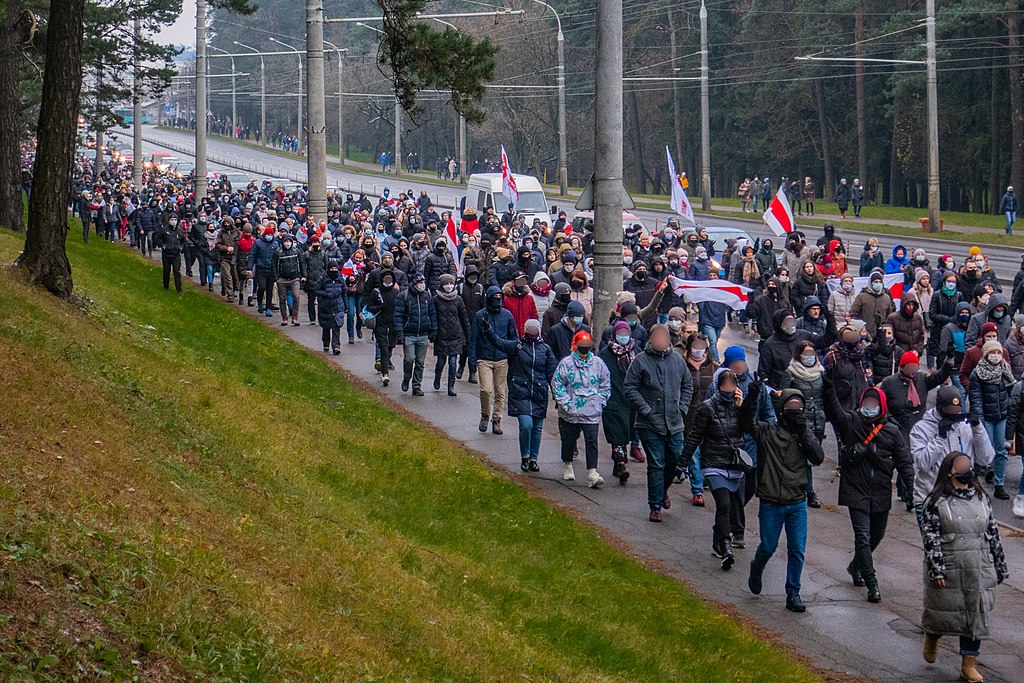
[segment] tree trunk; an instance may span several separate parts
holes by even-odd
[[[1000,164],[999,133],[999,84],[1000,70],[997,65],[996,61],[998,57],[997,50],[993,48],[993,60],[991,72],[990,124],[990,150],[987,207],[983,209],[986,213],[996,213],[998,208]]]
[[[865,81],[865,70],[862,62],[857,61],[855,65],[855,88],[858,174],[861,182],[867,191],[874,187],[874,183],[867,179],[866,124]],[[862,53],[861,41],[864,37],[863,17],[859,1],[855,10],[855,53],[858,58]],[[865,199],[874,199],[874,197],[868,197]]]
[[[830,137],[828,133],[825,111],[825,105],[822,82],[818,79],[813,79],[812,86],[817,112],[820,133],[824,172],[824,183],[821,189],[824,197],[828,198],[828,193],[835,187],[832,166],[832,158]]]
[[[21,101],[18,82],[20,69],[19,34],[17,27],[23,8],[22,0],[6,0],[6,13],[0,26],[0,226],[19,232],[24,231],[23,216],[24,209],[20,184],[19,112]]]
[[[685,160],[682,136],[681,91],[681,82],[672,80],[672,99],[675,147],[674,156],[681,163]],[[670,41],[671,68],[678,68],[678,45],[676,33],[676,24],[675,11],[670,8],[668,14]],[[677,169],[679,171],[684,169]]]
[[[68,226],[67,202],[70,190],[70,177],[73,164],[82,75],[82,56],[84,0],[51,0],[46,51],[45,68],[38,126],[33,190],[29,204],[29,223],[24,249],[18,259],[17,265],[27,268],[30,281],[63,298],[70,298],[73,288],[71,271],[65,248]]]
[[[646,183],[642,145],[641,123],[639,117],[639,111],[636,90],[632,89],[629,95],[629,100],[630,112],[632,120],[631,133],[633,153],[635,165],[635,179],[634,186],[637,193],[644,194],[646,190]]]
[[[1009,65],[1009,88],[1011,111],[1011,182],[1016,190],[1024,186],[1024,103],[1022,95],[1021,49],[1018,31],[1018,17],[1013,14],[1007,14],[1007,21],[1009,45],[1008,55]]]

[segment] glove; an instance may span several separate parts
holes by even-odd
[[[976,416],[970,413],[966,418],[967,422],[973,427],[977,427],[981,424],[981,420]]]
[[[404,335],[399,334],[396,339],[398,345],[404,346],[405,342],[404,337]]]
[[[482,318],[480,324],[481,330],[485,332],[491,329],[491,325],[489,321],[486,316]]]
[[[803,432],[807,424],[806,417],[803,413],[799,415],[795,416],[790,420],[794,428],[800,432]]]

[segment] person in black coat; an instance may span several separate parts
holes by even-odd
[[[458,356],[469,341],[469,317],[465,303],[456,290],[454,276],[446,273],[440,276],[438,292],[434,297],[434,303],[437,319],[437,330],[432,341],[436,359],[434,377],[434,391],[440,390],[441,378],[446,363],[448,367],[448,396],[456,396],[455,387]]]
[[[177,293],[182,293],[181,272],[181,254],[185,245],[186,235],[176,219],[172,219],[161,226],[154,239],[156,246],[160,248],[163,271],[163,286],[165,290],[169,289],[170,276],[173,270],[174,283]]]
[[[524,325],[524,336],[518,340],[500,338],[489,325],[483,331],[489,341],[509,356],[508,381],[508,412],[511,417],[516,417],[519,425],[519,440],[522,470],[536,472],[540,470],[538,460],[544,420],[547,413],[549,394],[549,387],[559,362],[541,335],[540,324],[536,319],[529,319]]]
[[[764,344],[774,333],[773,318],[775,312],[788,308],[788,302],[785,297],[781,296],[781,283],[778,278],[773,276],[768,279],[764,293],[749,300],[745,313],[754,325],[760,338],[758,347],[760,352]]]
[[[787,370],[793,358],[796,344],[801,341],[810,341],[819,352],[831,345],[837,335],[835,323],[827,309],[824,312],[826,319],[826,335],[815,337],[806,331],[797,329],[795,316],[791,309],[785,308],[776,311],[771,318],[773,333],[764,343],[760,351],[757,374],[768,386],[774,389],[785,386],[788,381]]]
[[[471,321],[475,317],[476,313],[484,308],[486,302],[485,297],[485,286],[481,282],[478,266],[470,264],[465,267],[462,285],[459,290],[460,295],[465,305],[468,317]],[[468,360],[468,337],[467,342],[460,353],[456,378],[461,379],[465,371]],[[472,384],[476,383],[475,373],[471,372],[468,381]]]
[[[398,342],[398,335],[395,325],[395,306],[400,290],[397,285],[394,272],[385,270],[382,274],[380,286],[371,291],[365,305],[367,311],[374,316],[374,337],[377,348],[377,359],[374,367],[381,373],[382,385],[386,387],[389,383],[389,371],[391,367],[391,355]]]
[[[826,375],[823,394],[826,415],[836,430],[840,443],[839,461],[841,473],[838,504],[848,507],[854,534],[854,559],[847,568],[855,586],[867,585],[869,602],[879,602],[881,597],[871,555],[884,537],[892,500],[892,476],[895,468],[913,491],[914,469],[907,444],[895,420],[888,419],[886,394],[877,387],[869,387],[862,392],[856,410],[846,410],[841,406],[831,379]]]
[[[335,261],[330,261],[327,266],[326,272],[313,285],[311,294],[315,297],[318,304],[317,315],[317,321],[322,329],[322,343],[324,352],[333,351],[334,355],[339,355],[341,342],[340,331],[347,310],[346,301],[346,289],[344,279],[340,277],[340,264]]]
[[[423,268],[423,272],[428,290],[432,296],[436,294],[440,284],[441,275],[447,274],[454,277],[456,270],[452,255],[448,253],[447,245],[443,237],[436,239],[433,251],[426,257]]]
[[[591,328],[583,323],[584,315],[584,306],[578,301],[571,301],[566,308],[566,313],[558,324],[552,326],[543,337],[559,361],[572,353],[571,343],[574,336],[577,332],[584,331],[591,334]]]
[[[602,428],[605,438],[612,447],[613,474],[624,486],[630,475],[627,465],[629,447],[637,438],[634,426],[637,411],[630,403],[625,395],[624,382],[629,366],[643,347],[638,343],[632,334],[632,329],[626,321],[620,320],[611,325],[612,333],[608,342],[603,346],[598,356],[609,368],[611,383],[611,394],[602,414]]]

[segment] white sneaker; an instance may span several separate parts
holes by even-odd
[[[603,479],[596,468],[588,470],[588,487],[593,488],[600,488],[604,483]]]
[[[572,462],[563,462],[563,472],[562,479],[565,481],[571,481],[575,480],[575,477]]]
[[[1024,494],[1017,494],[1014,500],[1012,508],[1013,513],[1015,517],[1020,518],[1024,518]]]

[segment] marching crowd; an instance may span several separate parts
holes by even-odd
[[[917,518],[925,551],[924,658],[934,662],[940,635],[959,636],[963,678],[981,681],[976,665],[981,639],[990,637],[995,588],[1008,574],[990,499],[1011,499],[1013,514],[1024,518],[1024,478],[1008,492],[1007,462],[1024,444],[1024,262],[1006,292],[978,246],[960,258],[896,244],[886,256],[875,238],[867,239],[856,267],[830,225],[818,239],[794,231],[777,252],[773,240],[713,242],[704,230],[683,230],[673,218],[655,235],[636,226],[623,232],[623,281],[611,320],[593,320],[592,225],[576,231],[563,213],[554,222],[522,225],[514,212],[437,211],[425,190],[370,197],[334,192],[325,218],[314,220],[305,211],[305,191],[212,181],[210,195],[195,203],[187,182],[147,169],[142,187],[132,186],[130,169],[113,162],[99,170],[83,159],[76,168],[70,207],[98,235],[126,241],[146,254],[161,250],[164,288],[181,288],[181,267],[230,301],[295,327],[304,319],[321,327],[324,353],[340,354],[344,346],[372,334],[380,382],[389,387],[396,348],[401,347],[401,389],[423,397],[428,350],[433,352],[433,389],[453,396],[464,376],[480,399],[479,431],[502,435],[504,415],[515,417],[523,472],[541,471],[541,434],[552,402],[557,416],[561,478],[574,481],[581,435],[586,486],[600,488],[601,435],[611,452],[612,478],[625,486],[635,462],[645,465],[649,521],[657,523],[681,497],[670,495],[673,486],[688,487],[688,503],[703,507],[708,493],[716,505],[710,547],[727,571],[746,544],[746,505],[757,496],[760,541],[749,564],[748,588],[760,594],[764,569],[786,530],[786,608],[799,613],[809,508],[821,507],[813,482],[829,438],[837,441],[840,505],[849,509],[854,553],[847,572],[871,603],[883,598],[871,556],[885,536],[895,475],[897,496]],[[679,293],[668,276],[693,281],[725,279],[751,288],[744,308]],[[758,346],[755,360],[739,344],[720,349],[719,339],[730,320]]]

